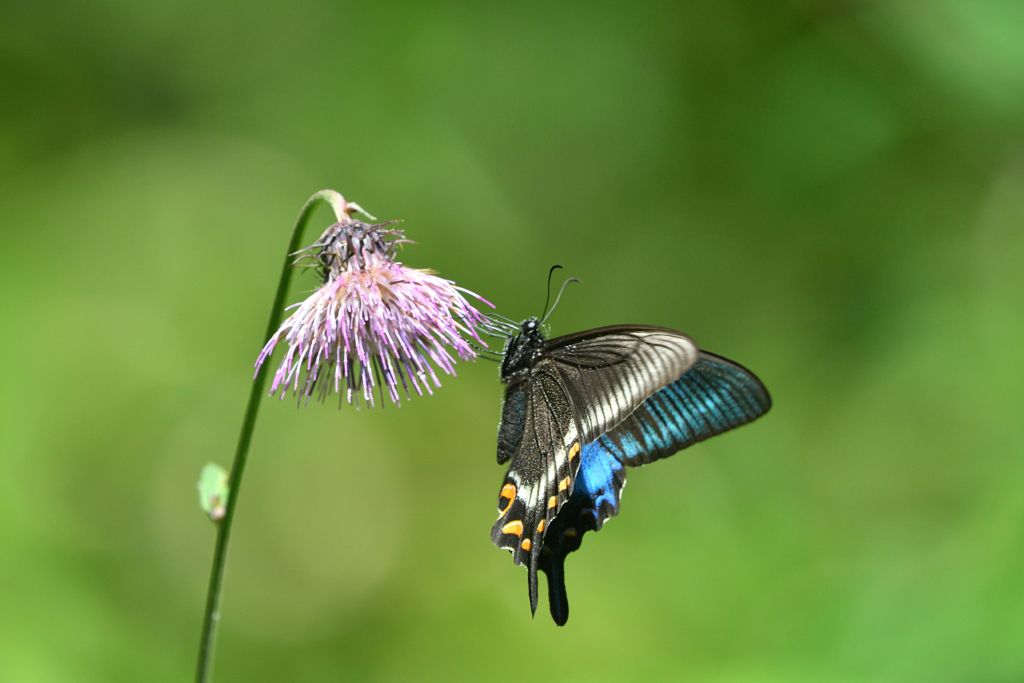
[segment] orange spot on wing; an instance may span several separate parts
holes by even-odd
[[[568,528],[570,529],[566,529],[563,533],[563,537],[568,537],[572,538],[576,537],[577,533],[575,528]]]
[[[511,483],[506,483],[502,489],[499,496],[499,517],[505,514],[515,498],[517,490],[515,485]],[[507,503],[501,504],[507,498]]]
[[[541,534],[544,530],[547,521],[542,519],[538,525],[537,528],[537,532]]]
[[[551,496],[549,499],[547,507],[550,509],[556,507],[557,503],[557,496]]]
[[[568,488],[570,481],[570,477],[567,477],[559,482],[558,489],[560,491],[564,491]]]
[[[574,458],[580,450],[580,443],[576,441],[570,449],[569,454],[570,459]]]
[[[524,539],[522,542],[521,546],[524,551],[529,551],[531,548],[531,544],[532,546],[530,539]]]
[[[502,531],[503,534],[513,534],[517,536],[521,536],[523,529],[523,524],[520,520],[516,520],[507,524],[503,526]]]

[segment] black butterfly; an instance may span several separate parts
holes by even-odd
[[[605,521],[618,513],[620,493],[625,483],[625,466],[640,466],[671,455],[688,446],[758,418],[772,407],[768,392],[755,375],[737,363],[699,349],[690,337],[672,329],[641,325],[616,325],[545,340],[538,318],[530,318],[518,325],[492,317],[493,329],[506,337],[500,378],[507,385],[498,435],[497,463],[511,462],[498,501],[499,516],[490,533],[495,545],[512,551],[516,565],[527,565],[531,611],[535,613],[538,600],[537,569],[547,573],[551,616],[559,626],[568,619],[568,604],[564,582],[564,559],[579,548],[583,533],[599,530]]]

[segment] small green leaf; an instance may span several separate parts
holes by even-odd
[[[197,487],[199,491],[199,505],[208,515],[212,521],[218,521],[224,517],[229,493],[228,484],[228,474],[223,468],[213,463],[208,463],[203,469]]]

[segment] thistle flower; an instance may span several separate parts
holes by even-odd
[[[429,271],[410,268],[395,260],[397,246],[406,241],[401,230],[384,228],[392,223],[369,224],[353,219],[349,214],[361,208],[346,201],[340,222],[331,225],[313,245],[299,253],[301,261],[308,258],[320,273],[323,285],[299,305],[268,341],[256,361],[257,372],[281,339],[289,345],[272,382],[271,395],[281,388],[282,399],[290,384],[294,393],[307,400],[316,392],[321,400],[332,390],[357,407],[360,398],[375,406],[374,390],[379,391],[382,402],[385,388],[392,402],[399,403],[399,383],[408,399],[410,385],[420,395],[441,384],[431,364],[453,376],[456,359],[445,347],[450,347],[461,360],[475,359],[474,347],[463,334],[482,344],[476,328],[487,319],[464,299],[463,292],[491,305],[480,297]]]

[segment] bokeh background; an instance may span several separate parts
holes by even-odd
[[[517,319],[540,312],[549,265],[579,278],[551,320],[553,334],[626,321],[671,326],[758,372],[776,403],[767,418],[630,475],[621,514],[568,560],[571,620],[559,630],[542,608],[530,619],[525,574],[488,537],[503,470],[493,462],[501,389],[493,363],[461,364],[435,396],[377,412],[272,400],[264,403],[236,519],[216,668],[217,681],[683,680],[700,682],[827,681],[1024,681],[1024,10],[1019,2],[944,0],[928,3],[825,0],[556,4],[253,2],[5,2],[0,9],[0,359],[0,681],[183,681],[191,678],[215,529],[198,509],[195,482],[207,460],[229,465],[285,246],[298,209],[315,190],[334,188],[383,219],[401,218],[410,238],[401,260],[457,280]],[[318,210],[308,239],[331,223],[329,209]],[[293,284],[292,302],[316,284],[306,275]]]

